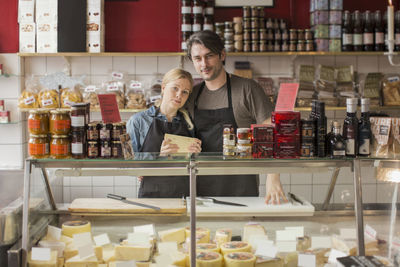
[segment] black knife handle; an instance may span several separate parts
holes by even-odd
[[[113,194],[107,194],[107,198],[109,198],[119,200],[126,200],[126,197],[121,196]]]

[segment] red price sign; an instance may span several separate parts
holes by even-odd
[[[280,86],[279,92],[276,105],[275,107],[275,111],[293,111],[295,106],[295,103],[299,86],[299,84],[297,83],[282,83]]]
[[[118,106],[116,99],[116,95],[114,94],[99,94],[98,97],[100,105],[102,120],[105,123],[114,123],[119,122],[122,120],[121,119]]]

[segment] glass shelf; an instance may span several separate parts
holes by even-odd
[[[370,106],[370,110],[373,111],[392,110],[400,110],[400,106]],[[341,110],[346,110],[346,108],[345,106],[341,107],[337,107],[327,106],[324,108],[327,110],[334,110],[332,111]],[[295,107],[294,110],[297,111],[311,111],[311,107]],[[358,107],[358,111],[359,110],[362,108]]]
[[[0,123],[0,125],[12,125],[20,123],[18,122],[9,122],[5,123]]]

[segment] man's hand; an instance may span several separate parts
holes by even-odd
[[[280,180],[280,175],[278,174],[269,174],[267,175],[266,188],[266,195],[265,200],[266,204],[281,204],[281,200],[282,198],[283,202],[288,202],[288,201],[284,193]]]

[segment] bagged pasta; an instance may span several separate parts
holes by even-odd
[[[119,110],[120,109],[124,109],[125,105],[125,97],[124,93],[125,89],[124,86],[125,86],[123,82],[117,81],[107,81],[109,82],[104,82],[102,86],[102,91],[105,93],[111,93],[116,95],[117,102]]]
[[[43,108],[56,108],[60,107],[59,102],[59,95],[58,90],[54,89],[43,88],[39,93],[39,99],[40,107]]]
[[[329,92],[335,92],[337,71],[334,67],[319,65],[318,67],[316,85],[316,89],[318,92],[322,91]]]
[[[145,94],[145,91],[142,83],[141,82],[132,80],[129,84],[126,95],[126,108],[129,109],[144,109],[148,106],[147,105]]]
[[[400,105],[400,77],[398,76],[392,76],[385,78],[383,82],[383,90],[382,88],[383,101],[384,105],[389,106],[395,106]]]
[[[86,103],[90,103],[90,107],[93,109],[100,109],[100,106],[98,98],[98,93],[100,93],[100,89],[102,88],[95,86],[97,85],[89,85],[84,88],[83,97],[83,101]]]
[[[80,90],[81,86],[77,84],[71,88],[64,88],[61,93],[61,107],[64,108],[68,108],[77,103],[81,103],[83,102],[83,98],[81,93]]]
[[[389,158],[391,155],[392,138],[390,132],[391,132],[392,118],[386,117],[370,117],[372,136],[371,144],[372,142],[371,153],[371,157]]]
[[[18,100],[18,107],[21,108],[39,108],[40,106],[38,93],[40,89],[40,87],[38,79],[32,75],[25,80],[25,89],[21,94]]]

